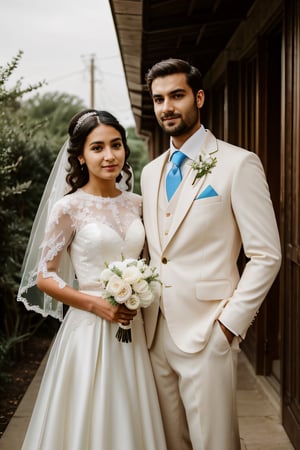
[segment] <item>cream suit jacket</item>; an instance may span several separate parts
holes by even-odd
[[[201,350],[207,343],[214,323],[217,318],[243,339],[248,329],[279,270],[281,260],[280,241],[274,212],[263,168],[259,158],[253,153],[216,139],[208,130],[202,149],[207,153],[216,152],[217,163],[210,173],[199,179],[193,184],[195,172],[190,168],[174,198],[169,204],[165,212],[171,219],[170,226],[166,237],[161,246],[160,231],[158,227],[158,200],[160,183],[164,183],[164,168],[169,158],[169,150],[145,166],[141,176],[141,182],[143,201],[143,217],[152,266],[158,267],[163,284],[162,291],[164,313],[171,336],[178,347],[184,352],[193,353]],[[148,347],[150,348],[154,338],[159,309],[159,301],[143,310]],[[240,278],[237,266],[237,261],[242,244],[248,260]]]

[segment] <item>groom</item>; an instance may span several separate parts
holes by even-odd
[[[200,110],[204,102],[201,75],[197,68],[182,60],[168,59],[155,64],[145,76],[154,105],[154,110],[158,123],[170,137],[170,148],[144,168],[141,179],[144,209],[143,214],[152,266],[158,266],[163,286],[160,304],[154,304],[144,310],[146,334],[154,370],[169,450],[236,450],[240,448],[236,404],[236,374],[239,345],[279,271],[281,258],[280,244],[274,212],[264,172],[259,158],[253,153],[221,141],[200,124]],[[237,265],[241,244],[248,260],[240,277]]]

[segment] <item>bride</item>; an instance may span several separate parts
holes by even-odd
[[[166,448],[157,396],[145,339],[141,312],[129,310],[123,305],[114,306],[101,295],[100,274],[107,263],[125,258],[139,258],[144,245],[145,235],[141,219],[141,197],[129,191],[131,175],[127,161],[129,153],[124,129],[112,115],[105,111],[85,110],[75,115],[69,124],[69,139],[61,151],[50,177],[35,221],[25,257],[23,276],[17,299],[23,301],[26,307],[44,315],[50,315],[63,321],[53,344],[22,450],[162,450]],[[115,334],[120,325],[131,326],[132,343],[119,342]],[[68,311],[63,319],[63,305],[68,305]],[[128,190],[119,190],[123,179]],[[70,166],[66,172],[66,161]]]

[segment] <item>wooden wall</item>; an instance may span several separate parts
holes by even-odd
[[[295,447],[300,449],[300,0],[286,0],[284,16],[284,34],[283,51],[284,55],[283,74],[283,93],[282,128],[284,132],[282,136],[282,153],[281,164],[282,168],[281,191],[281,223],[284,259],[282,270],[281,296],[282,320],[282,395],[283,423]]]

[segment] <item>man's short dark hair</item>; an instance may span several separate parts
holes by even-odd
[[[174,74],[178,73],[182,73],[186,75],[187,82],[193,91],[195,95],[202,87],[202,76],[200,71],[195,67],[188,62],[180,59],[170,58],[161,61],[152,66],[146,74],[145,78],[148,89],[152,96],[152,83],[156,78]]]

